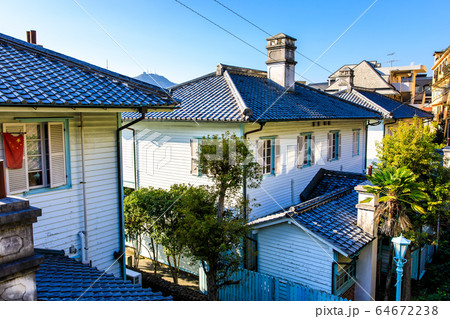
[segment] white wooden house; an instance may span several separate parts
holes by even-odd
[[[31,204],[42,209],[42,215],[34,226],[34,247],[62,251],[69,257],[82,259],[96,267],[123,278],[125,269],[116,260],[124,250],[124,238],[120,172],[120,149],[119,140],[121,123],[120,112],[126,111],[159,110],[172,110],[173,101],[158,88],[35,45],[4,35],[0,33],[0,126],[3,134],[9,132],[15,136],[24,135],[23,165],[18,169],[6,169],[6,187],[9,196],[19,196],[28,199]],[[5,158],[3,139],[0,143],[0,160]]]
[[[335,94],[336,96],[367,107],[380,113],[383,116],[377,121],[371,121],[368,127],[367,134],[367,165],[371,165],[378,161],[376,144],[382,142],[383,137],[387,134],[391,134],[393,128],[397,127],[400,122],[411,122],[414,116],[427,120],[432,120],[433,116],[432,114],[412,105],[398,101],[372,90],[361,88],[354,88],[350,87],[348,91],[343,90]]]
[[[124,185],[133,188],[149,186],[167,188],[176,183],[209,184],[210,180],[197,165],[198,145],[203,137],[229,131],[248,140],[263,171],[264,176],[259,189],[242,189],[244,195],[260,204],[248,214],[249,221],[253,221],[301,202],[301,194],[322,169],[362,174],[365,169],[366,130],[368,120],[381,118],[379,113],[362,106],[314,89],[294,81],[294,65],[295,39],[283,34],[268,38],[268,72],[219,64],[214,72],[171,88],[174,98],[181,101],[179,110],[169,113],[147,113],[144,120],[137,124],[123,138],[124,156]],[[318,244],[305,237],[304,244],[312,259]],[[284,238],[282,230],[272,234],[267,231],[268,241],[279,242]],[[122,113],[123,121],[130,121],[139,118],[139,113]],[[326,272],[316,274],[331,283],[331,268]],[[258,246],[259,255],[263,255],[264,246]],[[264,272],[273,274],[268,267]],[[284,274],[274,272],[277,277]]]

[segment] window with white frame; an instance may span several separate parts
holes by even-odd
[[[204,141],[207,139],[199,138],[193,138],[190,140],[191,160],[191,174],[198,176],[209,175],[209,172],[203,167],[202,169],[200,162],[200,155],[202,147],[202,141]]]
[[[358,156],[360,152],[360,131],[359,129],[355,129],[354,131],[353,129],[353,137],[352,142],[353,140],[352,147],[352,156]]]
[[[297,165],[298,168],[307,167],[315,164],[315,136],[311,133],[305,133],[298,136],[297,141],[298,148]]]
[[[66,167],[65,122],[39,122],[37,123],[3,123],[3,132],[11,133],[13,136],[23,132],[24,139],[23,162],[22,167],[17,169],[6,169],[6,174],[8,194],[15,194],[41,188],[56,188],[67,184]]]
[[[280,150],[280,140],[275,138],[262,138],[257,141],[257,159],[260,166],[261,166],[263,175],[273,175],[281,173]]]
[[[328,134],[328,161],[338,160],[341,156],[341,133],[338,131],[330,131]]]

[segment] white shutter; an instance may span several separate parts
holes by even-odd
[[[262,170],[262,168],[264,164],[263,154],[264,144],[264,140],[257,140],[257,162],[260,166]]]
[[[66,184],[66,165],[65,152],[64,129],[64,123],[60,122],[49,122],[48,125],[49,156],[50,183],[50,187],[53,188],[61,186]]]
[[[24,142],[23,159],[23,163],[22,168],[18,169],[10,169],[5,166],[5,176],[7,183],[7,194],[11,195],[21,193],[29,190],[28,179],[28,171],[27,155],[26,133],[24,135]],[[25,133],[25,124],[21,123],[3,123],[3,132],[9,132],[14,133],[23,132]],[[4,156],[6,160],[6,156],[4,155]]]
[[[341,157],[341,138],[342,134],[339,132],[335,133],[338,135],[338,159],[342,158]]]
[[[198,170],[199,164],[198,166],[199,156],[199,148],[198,139],[192,139],[190,140],[191,156],[191,174],[196,175],[198,175],[199,171]]]
[[[328,151],[327,160],[330,161],[332,160],[332,156],[333,140],[333,135],[332,133],[328,133]]]
[[[314,165],[315,163],[315,137],[313,134],[311,137],[311,155],[310,162],[311,160],[311,165]]]
[[[274,140],[275,144],[275,165],[274,170],[275,168],[275,174],[281,174],[281,169],[282,171],[281,164],[281,160],[280,143],[280,139],[276,139]]]
[[[303,136],[298,136],[297,140],[298,152],[297,163],[297,167],[299,168],[303,167],[304,160],[305,144],[305,137]]]

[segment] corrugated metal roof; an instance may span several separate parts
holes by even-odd
[[[53,301],[74,301],[78,300],[83,301],[157,301],[172,300],[172,297],[165,297],[159,292],[154,292],[148,288],[142,288],[132,284],[128,281],[124,281],[117,278],[110,274],[105,274],[97,269],[90,267],[61,254],[53,253],[46,253],[44,262],[36,273],[37,296],[38,300]]]
[[[284,88],[264,76],[265,72],[242,68],[221,65],[224,73],[220,75],[213,73],[172,88],[173,96],[181,101],[180,109],[169,114],[155,113],[146,114],[146,118],[150,120],[180,120],[213,121],[282,121],[328,119],[356,119],[379,118],[379,114],[365,108],[320,91],[298,83],[295,86],[295,92],[285,92]],[[139,113],[124,113],[122,117],[126,120],[139,118]],[[240,104],[233,93],[234,87],[242,99],[245,105],[239,108]],[[248,108],[253,111],[253,115],[246,118],[242,112],[243,108]],[[229,76],[230,84],[224,77]]]
[[[0,33],[0,107],[6,105],[21,106],[25,105],[29,106],[40,105],[54,106],[129,107],[147,106],[152,107],[172,105],[174,102],[169,95],[157,87],[84,62],[70,57],[5,35]]]

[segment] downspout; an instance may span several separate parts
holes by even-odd
[[[368,166],[367,165],[367,156],[368,138],[368,132],[369,120],[368,120],[365,126],[365,138],[364,153],[364,169],[365,171]]]
[[[117,155],[118,173],[117,180],[118,178],[118,193],[120,197],[119,200],[119,251],[114,253],[114,257],[119,263],[121,267],[122,275],[123,280],[126,278],[125,253],[125,246],[124,223],[123,191],[122,165],[121,146],[121,131],[145,119],[145,115],[147,112],[147,106],[143,106],[141,109],[141,117],[123,126],[119,127],[116,132],[116,139],[117,147],[116,151]],[[121,123],[121,115],[122,114],[118,113],[118,125],[122,124]]]
[[[245,140],[247,140],[247,136],[250,134],[258,132],[262,130],[265,124],[265,122],[259,122],[260,127],[257,129],[251,131],[245,132],[244,132],[243,136]],[[246,202],[247,199],[247,187],[245,169],[244,167],[243,182],[243,197]],[[244,258],[244,265],[247,261],[248,255],[247,249],[247,245],[244,238],[243,252]],[[247,205],[244,205],[244,219],[247,220]],[[245,128],[242,128],[242,131],[245,131]],[[258,264],[255,266],[258,267]],[[244,236],[247,237],[249,236]]]
[[[249,134],[255,133],[261,131],[266,123],[267,122],[259,122],[260,127],[257,129],[251,131],[245,132],[243,135],[245,140],[246,139]],[[243,196],[246,201],[247,198],[247,193],[246,176],[245,171],[244,169],[243,184]],[[244,209],[244,219],[247,219],[247,208],[245,204]]]
[[[80,119],[81,141],[81,151],[82,173],[82,181],[81,181],[83,193],[83,201],[84,223],[84,230],[80,236],[82,251],[82,263],[90,263],[89,254],[89,241],[88,222],[87,199],[86,179],[85,172],[85,164],[84,141],[84,120],[83,113],[80,113]]]
[[[136,130],[130,127],[127,128],[127,129],[132,131],[133,133],[133,154],[134,172],[134,189],[136,190],[138,186],[138,181],[137,166],[136,147]]]

